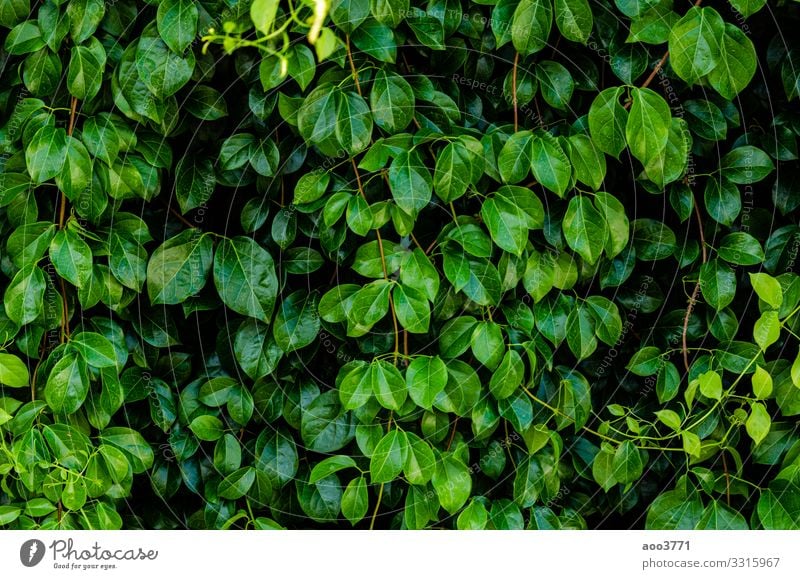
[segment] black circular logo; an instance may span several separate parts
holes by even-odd
[[[40,563],[45,554],[45,546],[43,542],[37,539],[30,539],[23,543],[20,549],[20,559],[23,565],[27,567],[33,567]]]

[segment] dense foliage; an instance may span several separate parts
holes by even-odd
[[[800,528],[800,337],[800,277],[794,272],[800,243],[799,42],[800,13],[795,2],[754,0],[349,0],[1,0],[0,5],[0,262],[4,307],[0,308],[0,525],[5,528],[527,528]]]

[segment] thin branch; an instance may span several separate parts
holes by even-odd
[[[460,417],[456,416],[453,422],[452,429],[447,445],[446,450],[450,450],[450,448],[454,440],[457,428],[459,418]]]
[[[391,293],[389,294],[389,303],[393,321],[394,331],[394,362],[396,366],[399,358],[399,330],[395,307]],[[385,281],[389,280],[382,237],[379,230],[375,229],[381,259],[381,263]],[[355,159],[351,157],[351,161],[356,178],[357,186],[360,194],[365,201],[367,200],[363,187],[361,179]]]
[[[688,358],[687,336],[689,321],[695,305],[696,305],[700,290],[700,283],[699,278],[695,285],[686,310],[683,322],[682,335],[682,352],[684,364],[687,374],[690,369]],[[699,232],[700,242],[702,250],[702,264],[707,263],[707,252],[702,217],[697,203],[692,193],[692,200]]]
[[[350,38],[348,34],[345,37],[346,42],[345,43],[346,51],[349,63],[351,68],[352,74],[355,84],[356,89],[359,95],[363,97],[360,85],[357,71],[355,67],[353,58],[350,46]]]
[[[371,519],[369,529],[373,531],[375,523],[378,514],[384,490],[384,483],[381,483],[378,495],[376,504]]]
[[[653,70],[644,82],[639,88],[647,88],[651,84],[655,77],[665,64],[669,56],[669,51],[667,50],[659,61],[656,65]],[[694,4],[695,7],[699,6],[702,2],[702,0],[697,0]],[[624,108],[630,108],[630,102],[624,104]]]
[[[517,76],[519,57],[519,52],[515,52],[515,56],[512,71],[512,96],[514,119],[514,131],[517,132],[519,128],[518,117],[517,83]]]

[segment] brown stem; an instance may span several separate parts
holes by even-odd
[[[346,35],[345,40],[346,40],[345,44],[348,60],[351,68],[352,74],[358,94],[363,96],[358,78],[358,74],[356,69],[354,63],[350,46],[350,39],[349,35]]]
[[[666,51],[651,73],[640,87],[641,88],[647,88],[651,83],[655,77],[665,64],[667,59],[669,56],[669,51]],[[702,0],[697,0],[694,4],[695,7],[699,6],[702,2]],[[631,103],[625,103],[624,108],[628,109]]]
[[[695,285],[686,310],[683,323],[682,336],[682,353],[685,368],[688,374],[690,369],[688,358],[687,336],[689,320],[700,292],[700,285],[699,278]],[[699,231],[700,240],[702,251],[702,263],[707,263],[707,252],[702,218],[696,200],[692,194],[692,200]]]
[[[512,96],[514,119],[514,131],[517,132],[519,127],[518,118],[517,84],[517,74],[519,57],[519,53],[515,51],[515,56],[513,64],[512,73]]]
[[[459,418],[457,415],[453,422],[452,429],[447,445],[446,450],[449,450],[454,440],[455,434],[456,434],[457,426]]]
[[[399,356],[399,330],[395,307],[391,293],[389,294],[389,303],[393,321],[394,331],[394,361],[396,366]],[[388,274],[382,237],[378,229],[375,230],[381,259],[381,263],[385,280],[388,281]],[[355,159],[351,157],[351,161],[356,178],[358,190],[363,199],[367,201],[358,169]]]
[[[173,216],[180,221],[185,225],[190,228],[194,228],[198,227],[190,222],[173,207],[165,201],[161,200],[162,204],[166,207]]]
[[[69,338],[70,332],[68,316],[68,303],[66,289],[63,278],[59,277],[59,282],[63,308],[61,323],[60,342],[63,343]],[[58,222],[58,227],[61,231],[66,224],[67,202],[67,198],[63,191],[60,194],[60,202]],[[69,123],[67,132],[68,136],[72,136],[75,127],[78,99],[74,95],[71,99]]]
[[[722,459],[724,475],[726,480],[726,497],[727,505],[730,506],[731,499],[730,486],[730,475],[728,470],[726,458],[723,449],[722,455]]]

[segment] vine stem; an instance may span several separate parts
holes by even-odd
[[[69,338],[70,332],[68,316],[68,302],[65,284],[63,278],[59,277],[59,283],[63,309],[61,323],[60,341],[62,344]],[[64,192],[60,191],[60,204],[58,222],[58,226],[59,230],[63,230],[66,222],[67,198]],[[74,95],[71,99],[69,123],[67,132],[68,136],[72,136],[75,126],[78,100]]]
[[[458,422],[459,417],[457,415],[453,422],[452,429],[447,445],[446,450],[448,450],[449,451],[452,444],[453,443],[457,428]]]
[[[686,310],[683,322],[682,335],[682,352],[684,364],[687,374],[690,369],[688,358],[687,336],[688,330],[689,320],[696,304],[700,289],[700,283],[699,278],[695,285]],[[692,200],[696,219],[699,231],[700,240],[702,251],[702,262],[704,265],[707,261],[707,252],[704,234],[704,227],[699,207],[692,193]]]
[[[655,77],[665,64],[669,56],[669,50],[667,50],[659,61],[656,65],[653,70],[647,78],[639,88],[647,88],[651,84]],[[703,0],[696,0],[694,7],[699,6]],[[630,103],[625,103],[624,108],[630,108]]]
[[[394,333],[394,362],[396,366],[399,358],[399,344],[400,340],[399,335],[399,329],[395,307],[391,293],[389,295],[389,303],[393,321]],[[382,236],[377,228],[375,231],[377,239],[383,272],[385,281],[389,281]],[[360,175],[355,159],[351,157],[352,166],[356,177],[357,185],[360,194],[365,201],[367,200],[363,187]]]
[[[371,519],[369,529],[373,531],[375,523],[378,514],[384,490],[384,484],[386,483],[381,483],[379,490],[376,504]]]
[[[394,364],[397,365],[399,357],[399,329],[395,306],[393,300],[391,293],[389,295],[389,302],[393,322],[394,334]],[[351,51],[349,35],[346,35],[346,41],[345,43],[347,55],[356,89],[359,95],[363,96]],[[389,281],[382,238],[380,231],[375,229],[381,259],[381,263],[385,280]],[[367,201],[358,169],[355,159],[351,157],[351,161],[356,178],[359,192],[364,200]],[[383,490],[383,486],[381,486],[381,494]]]
[[[541,405],[555,414],[557,414],[575,423],[575,420],[561,411],[535,396],[529,389],[523,386],[523,391],[535,402]],[[602,439],[615,444],[619,444],[620,441],[599,432],[584,425],[581,429]],[[638,446],[637,444],[637,448],[649,450],[668,451],[676,451],[683,452],[683,449],[663,447],[658,447]]]
[[[514,119],[514,131],[517,132],[519,127],[518,118],[517,84],[517,76],[519,57],[519,52],[515,52],[515,56],[513,64],[512,73],[512,96]]]
[[[356,89],[359,95],[363,96],[358,78],[357,71],[355,67],[350,46],[350,36],[346,34],[345,38],[346,42],[345,43],[346,51]]]
[[[161,200],[162,203],[175,218],[191,229],[196,228],[197,226],[188,221],[185,217],[178,212],[172,205],[165,201]]]

